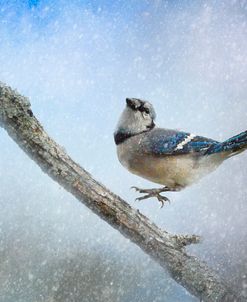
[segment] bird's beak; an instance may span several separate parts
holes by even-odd
[[[152,130],[155,126],[155,124],[153,120],[152,119],[152,123],[148,126],[146,127],[150,130]]]

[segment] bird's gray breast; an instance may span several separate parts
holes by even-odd
[[[172,187],[176,186],[177,171],[178,165],[178,157],[168,156],[159,157],[155,155],[145,153],[141,146],[141,142],[142,136],[130,138],[123,143],[117,146],[117,152],[119,160],[123,166],[127,168],[131,172],[137,175],[149,180],[153,182]]]
[[[117,146],[117,152],[118,158],[122,165],[128,169],[129,170],[133,172],[132,170],[135,169],[136,166],[140,164],[141,159],[143,155],[140,149],[140,138],[134,137],[130,137],[122,143],[118,145]]]

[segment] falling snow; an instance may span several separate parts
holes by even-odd
[[[219,140],[224,140],[246,129],[247,111],[247,1],[149,1],[63,0],[0,1],[0,79],[30,98],[33,111],[50,135],[65,148],[68,153],[97,179],[141,211],[162,228],[174,233],[197,234],[204,237],[203,243],[190,248],[190,252],[204,260],[229,282],[239,292],[247,296],[247,186],[246,153],[232,158],[198,184],[178,193],[170,193],[171,204],[160,210],[157,200],[148,200],[141,203],[134,202],[136,194],[128,189],[132,186],[149,187],[154,185],[126,172],[118,162],[113,137],[114,127],[123,108],[125,97],[138,97],[151,101],[157,111],[157,123],[162,127],[179,129]],[[153,261],[138,248],[93,214],[44,174],[10,139],[4,131],[0,128],[0,302],[117,301],[148,301],[189,302],[198,301],[177,284]]]

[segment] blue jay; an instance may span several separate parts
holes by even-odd
[[[156,127],[154,122],[156,115],[153,107],[149,102],[134,98],[126,98],[126,106],[119,120],[114,136],[115,142],[117,146],[117,152],[118,158],[122,165],[127,168],[130,172],[156,183],[163,185],[161,189],[142,189],[135,187],[131,187],[140,193],[147,194],[136,199],[141,200],[152,197],[156,197],[162,206],[169,199],[159,193],[170,191],[178,191],[196,182],[201,178],[214,170],[226,159],[247,149],[247,131],[241,133],[223,142],[219,142],[211,139],[185,132],[160,128]]]

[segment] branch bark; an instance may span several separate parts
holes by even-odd
[[[72,193],[75,197],[122,234],[133,242],[168,271],[171,277],[191,293],[204,301],[227,301],[231,302],[236,301],[244,301],[244,298],[239,296],[214,272],[204,263],[200,261],[196,258],[187,254],[184,247],[188,244],[198,242],[198,237],[194,236],[182,236],[172,235],[167,232],[160,229],[146,217],[139,212],[118,196],[114,194],[101,184],[92,178],[92,176],[71,159],[62,148],[55,141],[50,138],[32,112],[29,100],[0,82],[0,126],[4,128],[12,139],[39,165],[41,169],[68,191]]]

